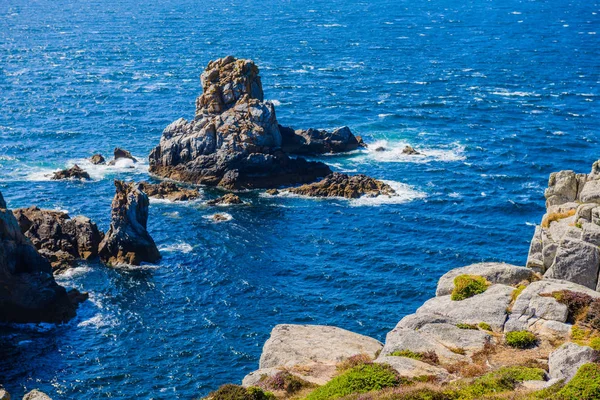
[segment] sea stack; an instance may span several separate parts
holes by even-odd
[[[151,153],[149,159],[151,172],[159,176],[192,183],[223,187],[228,189],[267,188],[308,183],[332,173],[328,166],[320,162],[309,162],[302,158],[291,158],[281,150],[282,138],[273,103],[265,101],[258,67],[250,60],[239,59],[229,56],[209,63],[201,77],[203,93],[196,101],[196,112],[194,120],[177,119],[164,130],[159,144]]]
[[[74,317],[78,303],[86,299],[87,295],[80,293],[76,290],[67,291],[64,287],[57,284],[52,274],[52,268],[49,262],[43,257],[38,252],[28,239],[23,235],[16,219],[12,212],[6,208],[6,204],[0,193],[0,287],[6,289],[0,291],[0,322],[17,322],[21,323],[36,322],[64,322]]]
[[[116,193],[112,202],[112,210],[110,227],[99,247],[99,253],[102,260],[111,265],[123,264],[138,265],[142,262],[148,262],[152,263],[158,261],[161,257],[155,243],[147,230],[147,223],[149,208],[149,198],[141,189],[139,184],[115,180]]]

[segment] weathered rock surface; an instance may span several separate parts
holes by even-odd
[[[0,385],[0,400],[11,400],[11,397],[9,393]],[[0,208],[2,208],[1,206]]]
[[[559,336],[566,337],[570,331],[570,324],[566,324],[568,317],[568,310],[566,305],[560,303],[550,295],[554,292],[565,290],[587,294],[595,298],[600,298],[600,293],[581,285],[566,281],[543,279],[543,280],[531,283],[528,287],[523,290],[514,303],[508,320],[505,326],[505,331],[512,331],[529,330],[535,333],[539,333],[549,336]]]
[[[100,154],[95,154],[90,158],[90,162],[95,165],[100,165],[105,164],[106,161],[104,157]]]
[[[160,176],[193,183],[219,186],[229,189],[254,188],[264,188],[307,183],[332,173],[328,166],[319,162],[309,162],[301,158],[291,159],[281,149],[282,139],[273,104],[264,100],[258,68],[252,61],[239,59],[229,56],[209,63],[201,78],[204,93],[196,100],[196,118],[190,122],[180,119],[169,125],[163,132],[160,143],[150,154],[150,171]]]
[[[133,163],[137,163],[138,160],[134,157],[132,155],[129,151],[122,149],[118,147],[114,149],[114,159],[109,162],[109,165],[115,165],[119,159],[128,159],[132,161]]]
[[[32,391],[26,394],[23,398],[23,400],[52,400],[49,396],[42,392],[38,390],[32,390]]]
[[[531,243],[527,263],[527,267],[543,274],[548,278],[563,279],[578,283],[594,289],[598,288],[598,277],[600,273],[600,219],[600,175],[597,170],[599,163],[595,162],[589,174],[577,174],[572,171],[562,171],[550,174],[548,187],[545,193],[547,211],[542,220],[542,224],[536,227]]]
[[[98,247],[104,235],[90,219],[83,216],[77,216],[71,219],[68,214],[60,211],[48,210],[42,210],[36,207],[15,209],[13,212],[19,224],[21,231],[31,242],[43,257],[49,260],[55,273],[63,271],[72,265],[76,259],[89,259],[98,256]]]
[[[166,199],[172,201],[186,201],[195,199],[200,197],[200,192],[196,189],[190,189],[184,188],[172,182],[164,181],[157,184],[153,184],[146,182],[140,182],[139,184],[142,191],[150,197],[161,199]]]
[[[207,201],[206,204],[209,205],[235,205],[244,204],[244,203],[237,195],[230,193],[225,194],[225,195],[215,199]]]
[[[435,376],[438,380],[443,381],[447,380],[450,376],[450,375],[445,369],[428,364],[420,361],[405,357],[387,356],[383,356],[374,361],[377,363],[388,364],[397,371],[400,376],[408,378],[416,378],[426,376]]]
[[[64,170],[58,171],[54,173],[51,179],[55,180],[72,179],[89,180],[91,179],[90,175],[76,164],[72,167]]]
[[[358,354],[366,354],[372,357],[383,348],[381,343],[374,339],[339,328],[331,326],[305,325],[286,325],[276,325],[272,331],[270,337],[264,345],[259,364],[260,368],[289,367],[308,364],[318,363],[335,365],[345,359]]]
[[[147,223],[149,208],[148,196],[142,191],[139,184],[131,183],[115,180],[116,193],[112,203],[111,225],[99,247],[99,253],[102,260],[110,265],[121,264],[139,265],[142,261],[152,263],[158,261],[161,257],[155,243],[147,231]]]
[[[74,317],[78,303],[87,297],[76,290],[67,291],[56,283],[52,274],[52,268],[49,262],[39,254],[33,245],[22,233],[18,223],[12,212],[6,208],[6,204],[0,194],[0,287],[4,289],[0,291],[0,322],[64,322]]]
[[[516,266],[504,263],[487,262],[485,263],[479,263],[451,270],[445,274],[439,279],[436,292],[436,296],[440,296],[449,295],[454,288],[454,279],[458,276],[464,274],[481,276],[485,278],[490,282],[495,284],[516,285],[522,281],[535,279],[535,273],[530,269]]]
[[[386,195],[391,196],[395,194],[394,189],[385,183],[361,174],[352,176],[336,172],[315,183],[307,184],[297,187],[288,189],[290,193],[316,197],[334,197],[357,198],[364,196],[371,197],[375,197],[381,195]]]
[[[566,343],[550,354],[549,361],[549,374],[552,379],[564,379],[565,383],[571,380],[581,366],[586,363],[599,362],[600,360],[599,353],[591,348],[586,346],[580,346],[574,343]]]
[[[282,137],[282,151],[292,154],[317,154],[346,152],[355,150],[359,147],[359,143],[348,127],[338,128],[330,132],[329,131],[313,129],[303,130],[295,130],[279,125],[279,129]]]

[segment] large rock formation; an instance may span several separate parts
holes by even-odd
[[[527,262],[527,266],[549,278],[562,279],[583,285],[595,290],[599,288],[598,276],[600,272],[600,196],[600,160],[593,165],[591,174],[577,174],[572,171],[562,171],[551,174],[548,187],[545,193],[547,211],[542,220],[541,225],[537,226],[531,244]]]
[[[330,174],[331,170],[325,164],[318,162],[309,162],[301,158],[291,159],[281,150],[282,139],[273,104],[264,100],[262,86],[257,66],[251,61],[229,56],[209,63],[201,78],[204,93],[196,100],[196,117],[191,121],[179,119],[168,126],[163,132],[160,143],[150,154],[150,171],[155,174],[177,180],[232,189],[249,188],[264,188],[305,183]]]
[[[102,260],[110,265],[124,264],[138,265],[142,262],[155,262],[162,258],[153,240],[147,231],[147,223],[149,208],[148,196],[142,191],[139,184],[131,183],[115,180],[116,193],[112,203],[112,211],[110,227],[99,247],[99,253]]]
[[[91,179],[90,175],[76,164],[72,167],[54,173],[51,178],[53,180],[76,179],[83,180],[89,180]]]
[[[73,264],[76,259],[90,259],[98,255],[98,247],[104,235],[90,219],[83,216],[77,216],[71,219],[68,214],[60,211],[42,210],[36,207],[17,209],[13,211],[22,232],[32,243],[40,253],[51,262],[54,272],[62,272]]]
[[[52,268],[49,262],[39,254],[33,245],[22,233],[18,223],[12,212],[6,208],[6,204],[0,193],[0,322],[61,322],[66,321],[74,317],[78,303],[87,297],[76,290],[67,291],[56,283],[52,274]]]
[[[385,183],[361,174],[352,176],[345,174],[336,172],[329,175],[320,181],[312,184],[307,184],[297,187],[289,189],[289,193],[317,197],[334,197],[357,198],[364,196],[371,197],[375,197],[381,195],[386,195],[391,196],[395,194],[395,190]]]
[[[295,154],[318,154],[346,152],[356,150],[359,146],[359,142],[347,126],[336,129],[331,132],[323,130],[312,129],[304,130],[293,130],[292,128],[284,127],[280,125],[279,128],[282,138],[282,150],[288,153]]]

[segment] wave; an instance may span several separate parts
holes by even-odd
[[[187,243],[183,242],[179,242],[171,244],[162,246],[161,246],[158,251],[165,252],[175,252],[188,253],[192,251],[193,251],[193,246]]]
[[[78,267],[75,267],[67,269],[66,271],[60,274],[55,279],[59,282],[66,280],[67,280],[84,275],[92,271],[92,268],[88,266],[82,266]]]
[[[210,220],[215,223],[226,222],[231,220],[234,218],[228,213],[214,213],[216,214],[207,215],[202,217],[202,218]],[[221,217],[223,219],[217,219],[218,217],[217,216]]]
[[[533,92],[517,91],[512,92],[506,89],[496,89],[498,90],[492,92],[492,94],[501,96],[512,97],[541,97],[541,95]]]
[[[395,181],[385,180],[381,181],[392,187],[396,191],[395,195],[390,196],[386,195],[382,195],[374,197],[363,197],[356,199],[350,199],[350,205],[355,207],[360,206],[378,206],[388,204],[401,204],[420,199],[423,199],[427,197],[426,193],[422,192],[407,184]]]
[[[448,149],[425,147],[420,147],[415,150],[422,154],[414,155],[404,154],[403,150],[410,143],[404,142],[393,142],[385,140],[379,140],[369,145],[365,153],[363,150],[363,156],[357,158],[358,160],[371,159],[380,162],[398,162],[427,163],[433,161],[452,162],[465,160],[464,150],[464,146],[457,142],[452,145],[453,147]],[[377,152],[376,149],[384,149]]]
[[[77,324],[78,327],[90,327],[97,328],[114,327],[119,324],[118,320],[113,317],[101,314],[97,314],[92,317]]]

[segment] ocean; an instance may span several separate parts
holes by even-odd
[[[203,396],[227,382],[239,383],[245,374],[257,368],[261,349],[273,326],[282,323],[334,325],[383,340],[387,331],[434,294],[437,279],[448,270],[480,261],[502,261],[524,266],[534,227],[545,211],[543,192],[550,172],[567,168],[586,173],[599,157],[600,125],[600,4],[596,1],[339,1],[212,1],[169,0],[148,3],[134,0],[78,1],[2,0],[0,10],[0,190],[11,208],[36,206],[86,215],[107,231],[115,179],[149,180],[147,156],[168,124],[179,117],[193,118],[195,98],[201,93],[199,75],[210,60],[230,55],[253,59],[260,68],[265,97],[274,103],[280,124],[297,128],[333,128],[346,125],[369,144],[371,149],[318,157],[337,171],[366,174],[390,183],[401,195],[393,199],[311,199],[295,196],[268,196],[259,190],[239,193],[248,206],[208,207],[201,201],[182,203],[151,200],[148,228],[164,257],[158,264],[115,270],[96,262],[83,262],[56,280],[91,295],[68,324],[6,325],[0,327],[0,381],[15,398],[36,387],[55,399],[189,399]],[[108,157],[118,145],[143,161],[135,165],[95,166],[85,160],[98,151]],[[48,174],[77,163],[93,177],[91,182],[51,181]],[[203,200],[222,194],[218,189],[202,188]],[[219,211],[232,219],[216,224],[209,217]],[[406,144],[414,146],[423,156],[401,154]]]

